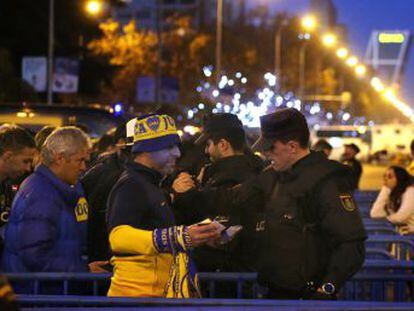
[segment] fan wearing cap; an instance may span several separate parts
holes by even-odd
[[[204,146],[205,152],[209,157],[211,162],[203,167],[199,176],[199,187],[204,188],[225,187],[229,188],[239,184],[246,180],[259,174],[264,166],[260,158],[254,155],[246,145],[245,131],[241,122],[236,115],[228,113],[220,113],[205,116],[203,124],[203,131],[196,144]],[[200,271],[253,271],[256,261],[255,255],[257,248],[257,244],[255,240],[257,235],[255,228],[261,215],[253,213],[256,209],[252,208],[242,213],[239,209],[228,215],[219,215],[209,211],[221,208],[206,206],[204,201],[200,201],[190,196],[174,202],[174,208],[179,211],[176,218],[182,217],[184,223],[193,223],[207,217],[214,218],[218,216],[224,216],[230,219],[226,225],[238,225],[243,221],[243,229],[234,241],[222,249],[212,248],[207,246],[194,250],[194,258]],[[198,209],[204,211],[202,215],[197,214]],[[196,210],[192,207],[197,206]]]
[[[126,163],[126,168],[110,193],[108,200],[107,223],[108,227],[110,247],[113,254],[111,261],[114,267],[114,273],[108,295],[112,296],[151,297],[170,297],[179,298],[199,296],[198,282],[195,272],[195,268],[187,254],[189,250],[196,246],[214,240],[221,235],[215,223],[203,226],[176,226],[175,220],[169,204],[169,198],[160,187],[160,182],[165,175],[173,170],[176,160],[180,155],[178,147],[180,141],[174,121],[170,116],[153,114],[141,117],[136,120],[134,127],[134,136],[132,150],[132,161]]]
[[[353,200],[352,193],[346,178],[347,167],[338,162],[329,160],[320,152],[310,152],[309,147],[309,129],[305,118],[297,109],[285,108],[261,117],[261,136],[255,145],[271,162],[271,166],[253,179],[243,183],[240,187],[229,189],[213,189],[206,191],[199,191],[200,199],[209,200],[211,204],[227,208],[225,212],[232,209],[250,209],[252,200],[264,200],[265,221],[260,227],[265,233],[261,251],[257,255],[260,260],[258,271],[259,282],[269,288],[268,298],[279,299],[334,299],[340,288],[362,265],[365,255],[364,241],[366,234],[359,212]]]
[[[360,151],[360,149],[356,144],[353,143],[345,145],[345,149],[344,152],[341,157],[341,162],[346,165],[350,167],[350,171],[348,172],[349,180],[353,190],[358,190],[359,186],[360,179],[362,174],[362,166],[358,160],[357,161],[356,156]]]

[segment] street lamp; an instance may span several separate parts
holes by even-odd
[[[299,53],[299,96],[303,98],[305,87],[305,62],[307,41],[310,40],[311,36],[309,33],[299,34],[299,39],[303,40]],[[317,26],[317,21],[315,17],[311,15],[307,15],[301,19],[301,26],[305,31],[310,32],[314,30]]]
[[[52,106],[53,100],[53,70],[54,48],[54,30],[55,18],[54,14],[55,0],[49,0],[49,19],[48,42],[48,61],[47,74],[48,78],[47,97],[47,104]],[[87,2],[85,7],[87,12],[93,15],[99,14],[103,9],[103,2],[96,0],[92,0]]]
[[[366,73],[366,67],[363,65],[358,65],[357,67],[356,65],[355,72],[358,77],[363,77]]]
[[[328,47],[332,47],[336,45],[337,41],[337,37],[333,34],[329,33],[327,34],[326,34],[322,37],[322,41],[324,45]]]
[[[216,83],[218,84],[220,79],[221,67],[222,45],[222,29],[223,7],[223,0],[217,0],[217,4],[216,29]]]
[[[303,29],[307,31],[312,31],[316,28],[317,24],[317,22],[316,18],[312,15],[305,15],[301,20],[301,24]]]
[[[87,11],[90,15],[94,15],[95,16],[99,14],[103,11],[103,7],[104,5],[102,1],[96,0],[91,0],[87,2],[86,1],[85,7],[86,13]]]
[[[377,92],[381,92],[384,91],[385,88],[381,80],[377,77],[373,77],[370,82],[372,86]]]
[[[301,46],[300,48],[299,55],[299,96],[303,98],[305,86],[305,61],[307,41],[306,37],[303,38],[304,41]]]
[[[357,65],[358,64],[358,60],[357,57],[353,56],[349,57],[346,61],[346,64],[351,67],[353,67]]]
[[[288,25],[288,20],[284,17],[283,17],[281,22],[278,26],[275,37],[275,58],[274,62],[275,64],[274,73],[276,77],[279,76],[280,78],[281,74],[281,39],[282,29]],[[275,88],[277,88],[277,84],[275,84]]]
[[[336,52],[336,54],[339,58],[343,59],[347,57],[349,53],[347,49],[343,47],[339,48]]]

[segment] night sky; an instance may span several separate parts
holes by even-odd
[[[376,30],[410,30],[414,33],[414,0],[332,0],[337,8],[338,18],[338,22],[345,24],[348,28],[349,44],[353,53],[357,55],[360,60],[364,58],[371,31]],[[307,12],[309,0],[249,0],[251,6],[258,3],[265,5],[269,5],[276,11],[286,11],[294,13],[303,14]],[[409,104],[414,107],[414,38],[412,37],[411,49],[408,58],[408,65],[402,85],[401,92],[401,98]]]

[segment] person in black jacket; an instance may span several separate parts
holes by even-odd
[[[349,167],[348,176],[349,183],[350,183],[354,191],[359,189],[359,185],[360,179],[362,175],[362,166],[360,162],[356,159],[356,156],[360,151],[359,147],[355,144],[351,143],[353,144],[349,144],[345,145],[345,149],[343,154],[342,155],[341,162]]]
[[[196,144],[205,146],[205,151],[211,162],[203,167],[198,177],[199,187],[206,189],[221,187],[229,188],[239,184],[246,180],[259,174],[263,168],[263,162],[247,148],[245,134],[242,124],[236,115],[228,113],[208,115],[204,120],[202,135],[197,139]],[[236,210],[229,214],[204,213],[198,214],[194,212],[193,206],[198,205],[197,209],[208,211],[209,207],[203,207],[203,202],[191,197],[175,202],[177,213],[177,221],[188,224],[200,221],[208,217],[213,219],[219,216],[228,218],[227,225],[238,225],[243,222],[244,227],[234,241],[222,248],[214,248],[207,246],[196,249],[194,253],[194,258],[200,271],[232,271],[236,272],[249,271],[254,271],[256,266],[257,238],[259,234],[255,230],[257,222],[261,221],[262,215],[252,208],[243,212]]]
[[[34,139],[25,129],[15,126],[4,125],[0,130],[0,254],[1,256],[4,242],[4,234],[6,226],[8,222],[11,211],[12,202],[20,184],[21,180],[18,183],[14,182],[30,172],[31,172],[33,160],[36,152]]]
[[[256,177],[235,188],[227,189],[191,190],[191,177],[183,173],[175,180],[173,187],[176,193],[176,200],[180,200],[180,196],[197,195],[199,201],[203,201],[211,208],[210,213],[215,212],[225,213],[235,209],[247,209],[258,200],[264,200],[265,221],[261,227],[266,231],[261,251],[257,255],[260,259],[258,274],[259,282],[269,288],[268,298],[287,299],[334,299],[342,285],[355,273],[360,269],[365,257],[365,245],[366,233],[358,210],[352,196],[352,192],[347,179],[347,167],[338,162],[329,160],[320,152],[310,152],[309,147],[309,130],[305,117],[295,109],[279,109],[274,113],[261,117],[261,136],[256,145],[272,163],[270,168],[266,169]]]
[[[106,261],[110,259],[111,255],[109,249],[109,243],[105,217],[107,200],[110,192],[125,168],[125,164],[130,157],[130,148],[126,144],[126,125],[122,124],[116,130],[113,139],[113,143],[116,148],[116,151],[99,158],[92,168],[89,169],[81,179],[89,205],[88,232],[88,258],[89,262],[100,261]]]

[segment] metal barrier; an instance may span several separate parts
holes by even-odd
[[[363,222],[365,226],[381,226],[389,228],[395,228],[395,226],[391,223],[388,221],[381,219],[363,218]]]
[[[410,261],[401,261],[390,259],[384,260],[366,260],[362,270],[349,281],[343,289],[340,295],[341,299],[352,300],[358,299],[367,300],[390,300],[407,301],[414,298],[412,295],[412,287],[414,283],[414,276],[412,272],[414,268],[414,262]],[[33,285],[33,294],[38,295],[42,292],[41,289],[44,282],[57,281],[61,283],[61,293],[58,295],[71,296],[69,290],[71,282],[81,281],[87,283],[92,284],[90,291],[82,294],[96,296],[104,293],[99,293],[99,286],[108,284],[110,280],[111,274],[71,273],[15,273],[6,275],[12,282],[21,281],[31,282]],[[209,289],[209,297],[216,298],[216,284],[224,282],[232,282],[236,289],[234,297],[240,298],[247,297],[257,297],[259,286],[256,281],[257,275],[254,273],[199,273],[200,281]],[[246,293],[246,284],[248,289],[251,293]],[[390,296],[387,292],[395,293]],[[411,296],[407,295],[411,292]]]
[[[372,248],[383,249],[393,254],[396,259],[401,260],[410,260],[412,255],[414,254],[414,243],[412,237],[397,235],[383,235],[380,234],[376,235],[369,235],[366,241],[366,246]]]
[[[369,204],[375,201],[379,193],[379,191],[356,191],[354,194],[354,198],[357,203],[360,204]]]
[[[369,236],[374,235],[396,235],[400,236],[400,235],[396,230],[395,228],[391,228],[387,226],[379,225],[367,225],[369,226],[365,226],[365,228]]]
[[[331,311],[342,310],[347,311],[356,310],[360,311],[377,310],[413,310],[413,303],[394,303],[372,302],[348,301],[305,301],[301,300],[289,301],[285,300],[227,299],[171,299],[149,298],[123,298],[101,297],[65,296],[64,297],[48,296],[33,296],[19,296],[18,300],[24,310],[30,310],[43,307],[45,311],[70,310],[96,310],[97,307],[100,310],[114,311],[135,310],[141,308],[148,310],[190,310],[194,309],[199,311],[208,310],[222,311],[226,310],[242,310],[261,311],[265,310],[300,311],[313,311],[320,310]]]
[[[372,248],[366,248],[366,258],[369,259],[385,259],[394,260],[395,258],[391,253],[387,251],[382,249]]]

